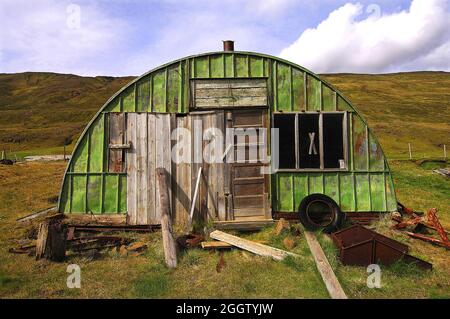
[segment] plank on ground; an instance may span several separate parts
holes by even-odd
[[[270,257],[276,260],[282,260],[288,256],[292,256],[297,257],[298,255],[279,249],[258,243],[245,239],[235,236],[231,235],[221,231],[216,230],[210,233],[211,238],[225,242],[242,249],[247,250],[253,253],[263,256]]]
[[[347,297],[341,286],[330,265],[323,251],[314,234],[307,231],[305,231],[305,237],[307,241],[308,245],[313,256],[318,270],[321,275],[324,282],[331,298],[334,299],[347,299]]]

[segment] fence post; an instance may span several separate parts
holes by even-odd
[[[446,146],[444,143],[443,147],[444,153],[444,160],[447,160],[447,153]]]
[[[411,143],[408,143],[409,153],[409,159],[412,160],[412,152]]]

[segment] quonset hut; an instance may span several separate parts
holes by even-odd
[[[60,194],[59,211],[73,217],[94,216],[132,225],[158,225],[160,220],[158,187],[155,174],[156,167],[164,167],[169,175],[171,211],[175,223],[182,226],[189,223],[191,210],[195,219],[212,221],[224,227],[251,227],[264,224],[279,216],[300,216],[303,223],[313,228],[334,227],[342,218],[342,212],[352,215],[393,211],[397,208],[392,176],[380,145],[362,117],[347,99],[329,84],[308,70],[288,61],[275,57],[257,53],[233,51],[233,41],[224,41],[224,51],[186,57],[155,68],[131,82],[108,100],[88,124],[78,141],[64,176]],[[197,155],[207,153],[214,139],[216,161],[205,160],[205,156]],[[254,139],[248,136],[249,129],[268,132]],[[276,157],[269,155],[278,151],[277,165],[273,166]],[[224,134],[219,138],[216,132]]]

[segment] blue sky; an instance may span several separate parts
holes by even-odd
[[[191,54],[222,50],[222,39],[232,39],[236,41],[236,50],[261,52],[283,57],[305,66],[316,72],[367,72],[374,73],[419,70],[450,70],[450,17],[449,0],[388,0],[354,1],[326,0],[318,1],[296,0],[182,0],[145,1],[141,0],[99,0],[95,1],[79,0],[2,0],[0,4],[0,72],[46,71],[87,75],[139,75],[163,63]]]

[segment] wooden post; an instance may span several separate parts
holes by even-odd
[[[165,168],[160,167],[156,169],[156,173],[159,187],[160,198],[159,199],[160,203],[161,215],[161,224],[163,244],[166,265],[170,268],[175,268],[177,265],[177,260],[176,243],[172,231],[172,223],[170,213],[170,205],[169,192],[167,180],[167,174]]]
[[[446,146],[444,143],[443,147],[444,153],[444,160],[447,160],[447,153]]]
[[[6,159],[6,153],[4,149],[3,148],[2,155],[2,160]]]
[[[412,152],[411,143],[408,143],[409,153],[409,159],[412,160]]]
[[[63,158],[65,162],[66,159],[66,145],[64,145],[64,155]]]
[[[63,261],[65,257],[66,245],[66,238],[65,231],[62,225],[58,222],[52,222],[47,221],[40,224],[36,244],[36,259],[38,260],[44,258],[59,262]]]

